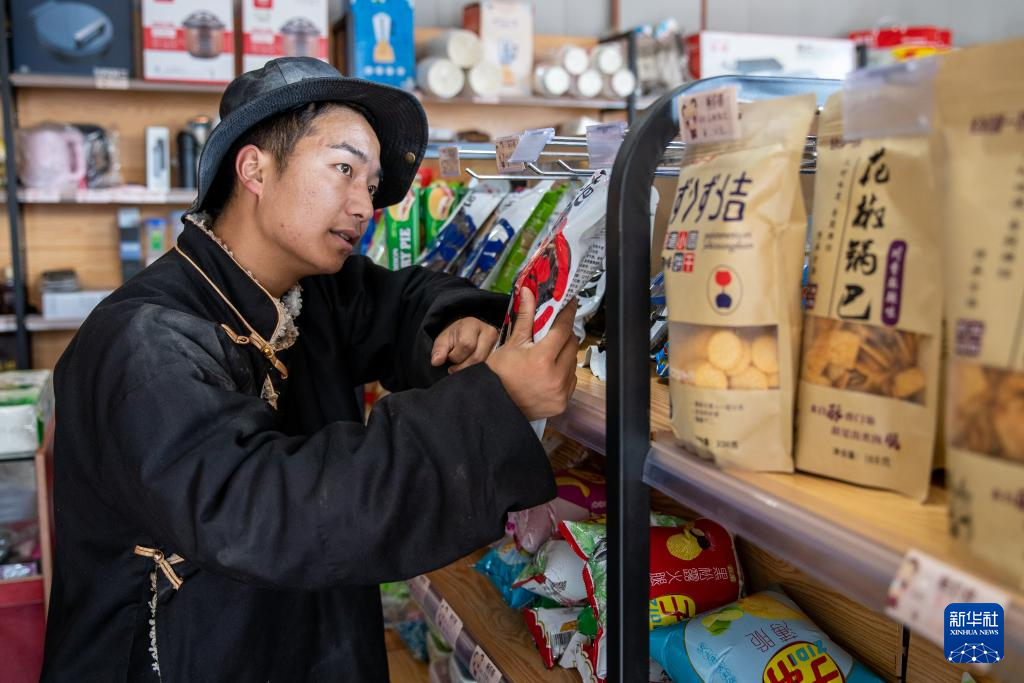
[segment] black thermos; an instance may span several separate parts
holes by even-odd
[[[195,189],[197,186],[197,163],[196,159],[197,143],[193,135],[188,130],[182,130],[177,134],[178,155],[180,179],[180,188]]]

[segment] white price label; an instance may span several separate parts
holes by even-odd
[[[587,145],[589,158],[590,168],[611,168],[624,138],[627,124],[623,121],[593,125],[586,128]]]
[[[461,175],[461,169],[459,153],[459,147],[454,146],[446,146],[439,148],[439,157],[440,175],[445,178],[453,178]]]
[[[1006,611],[1010,605],[1009,594],[961,570],[951,567],[936,559],[912,548],[905,556],[889,588],[885,613],[892,618],[921,633],[942,647],[945,634],[945,607],[952,603],[998,603]]]
[[[503,679],[501,673],[496,666],[480,647],[476,646],[472,655],[469,666],[469,672],[471,677],[478,683],[500,683]]]
[[[521,172],[525,171],[525,164],[510,162],[510,157],[514,152],[518,144],[519,136],[514,135],[495,139],[495,144],[496,162],[498,173],[515,172]]]
[[[408,581],[410,592],[415,598],[422,600],[427,594],[429,592],[430,582],[426,575],[419,575]]]
[[[683,141],[689,143],[718,142],[734,140],[740,137],[740,121],[736,86],[730,86],[723,88],[678,97],[680,133]]]
[[[436,613],[435,621],[436,625],[450,646],[454,649],[463,627],[462,621],[446,600],[442,599]]]
[[[129,88],[129,77],[127,69],[106,67],[93,67],[94,84],[97,89],[108,89],[125,90]]]
[[[553,138],[555,134],[554,128],[544,128],[528,130],[520,137],[515,149],[509,159],[511,162],[530,163],[536,162],[544,148]]]

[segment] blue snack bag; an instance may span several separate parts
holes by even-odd
[[[507,537],[494,546],[475,564],[475,569],[486,576],[500,593],[507,604],[514,609],[519,609],[531,605],[538,596],[524,588],[513,588],[513,584],[520,572],[531,560],[531,555],[518,549],[512,538]]]

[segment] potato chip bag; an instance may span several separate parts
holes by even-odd
[[[532,562],[523,568],[513,587],[519,589],[524,589],[546,598],[550,599],[563,606],[576,606],[584,604],[587,599],[587,590],[583,577],[583,562],[564,539],[552,539],[543,545],[538,551]]]
[[[506,603],[514,609],[519,609],[527,606],[534,602],[537,596],[532,592],[519,588],[514,588],[513,584],[523,568],[531,562],[532,558],[530,554],[518,549],[514,541],[507,537],[491,547],[488,551],[474,566],[477,571],[485,575],[499,592]]]
[[[881,679],[860,664],[831,640],[785,595],[774,591],[766,591],[743,598],[729,605],[666,628],[651,631],[650,654],[665,670],[675,683],[704,683],[708,681],[764,682],[829,681],[851,683],[881,683]]]
[[[556,472],[557,497],[547,503],[522,511],[509,513],[509,519],[513,529],[513,535],[518,546],[529,553],[534,553],[557,532],[559,522],[565,520],[576,521],[585,520],[606,511],[606,489],[604,475],[581,469],[570,469]]]
[[[577,619],[580,612],[579,608],[537,608],[524,610],[524,618],[528,629],[536,644],[546,668],[551,669],[561,659],[574,635],[578,632],[577,627]]]
[[[494,212],[509,191],[510,187],[508,181],[486,181],[472,184],[462,201],[450,214],[447,220],[434,239],[416,261],[416,263],[434,271],[443,270],[460,256]]]
[[[811,251],[798,402],[797,468],[860,484],[895,490],[922,501],[928,495],[937,424],[942,323],[942,289],[938,218],[928,135],[848,138],[844,130],[843,92],[829,97],[819,122]],[[871,115],[882,117],[891,101],[878,99]]]
[[[813,94],[741,104],[740,138],[729,142],[691,144],[685,151],[663,251],[670,347],[670,390],[673,432],[685,446],[721,464],[766,471],[791,471],[795,379],[800,327],[801,279],[806,223],[798,172],[816,104]]]
[[[945,431],[952,532],[967,543],[964,552],[984,559],[1019,578],[1024,578],[1024,387],[1024,199],[1024,72],[1007,66],[1024,61],[1024,39],[963,49],[940,56],[935,84],[936,152],[941,216],[944,220],[945,269],[941,276],[947,285],[946,309],[949,361]]]

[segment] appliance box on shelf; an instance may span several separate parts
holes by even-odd
[[[345,73],[349,76],[358,77],[406,89],[415,88],[414,17],[414,0],[350,0],[345,23],[344,48]]]
[[[841,79],[856,68],[856,51],[854,42],[847,39],[836,39],[710,31],[704,31],[686,37],[689,74],[692,79],[699,79],[725,75],[758,75],[811,77]]]
[[[53,396],[52,376],[49,370],[34,370],[30,371],[12,371],[0,372],[0,452],[5,454],[31,452],[36,450],[41,440],[42,430],[52,414],[54,401]]]
[[[131,4],[122,0],[18,0],[10,3],[13,68],[14,72],[87,75],[116,73],[125,78],[131,76],[132,64],[133,26]]]
[[[890,27],[850,32],[849,36],[856,44],[866,46],[866,66],[884,65],[949,51],[952,47],[952,33],[950,29],[931,26],[913,26],[909,27]]]
[[[234,9],[232,0],[142,0],[143,50],[144,79],[159,81],[225,84],[231,81],[235,74],[234,33]]]
[[[533,12],[531,3],[509,0],[484,0],[463,7],[463,27],[479,34],[481,39],[483,59],[499,65],[502,73],[502,84],[499,95],[527,96],[531,94],[533,79]]]
[[[328,0],[243,0],[242,11],[242,71],[249,71],[262,67],[268,60],[283,56],[309,56],[328,61]]]
[[[42,297],[42,315],[44,320],[84,320],[100,302],[110,294],[111,290],[96,290],[94,291],[62,292],[43,292]]]

